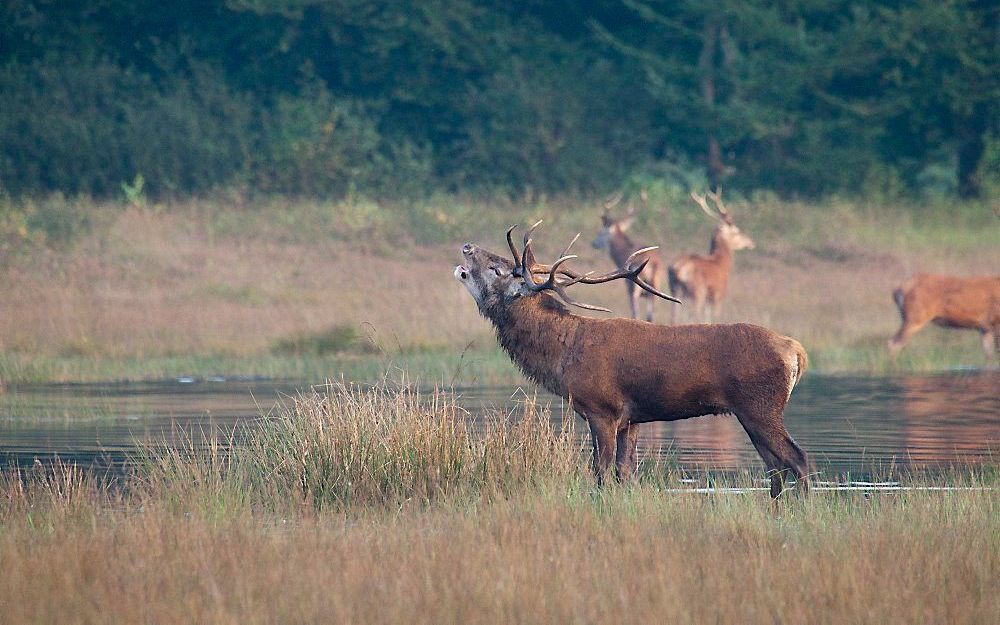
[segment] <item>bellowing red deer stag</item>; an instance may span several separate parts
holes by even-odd
[[[920,273],[911,277],[893,292],[893,297],[900,313],[902,325],[888,343],[893,360],[912,336],[929,322],[945,327],[978,330],[982,336],[982,344],[988,360],[992,360],[1000,343],[1000,276],[960,277]]]
[[[594,319],[571,313],[563,303],[593,309],[569,298],[565,288],[577,283],[595,284],[623,278],[664,299],[674,299],[652,288],[640,276],[645,263],[635,263],[636,253],[618,270],[598,277],[565,269],[569,248],[551,265],[536,264],[530,238],[534,225],[525,236],[520,254],[511,237],[513,227],[506,233],[513,261],[469,243],[462,247],[463,263],[453,273],[474,298],[482,315],[492,322],[500,345],[529,378],[568,401],[588,423],[592,435],[594,471],[599,484],[614,460],[619,481],[634,476],[638,423],[670,421],[712,414],[735,413],[770,473],[772,498],[781,494],[786,473],[794,476],[802,492],[808,491],[806,454],[792,439],[783,424],[783,411],[793,389],[806,371],[807,355],[799,342],[759,326],[745,324],[662,326],[624,318]],[[536,281],[535,274],[549,275],[542,282]]]
[[[604,211],[601,217],[602,229],[591,243],[594,249],[607,249],[616,266],[622,267],[626,260],[641,248],[625,234],[634,221],[635,211],[634,206],[630,204],[626,216],[620,219],[614,219],[610,214],[610,210],[622,199],[620,194],[604,203]],[[660,255],[655,250],[650,250],[636,257],[647,261],[640,277],[655,289],[659,289],[662,279],[664,264]],[[640,297],[646,298],[646,320],[651,322],[653,318],[654,296],[649,292],[636,287],[635,282],[627,281],[626,286],[631,318],[637,319],[637,302]],[[648,197],[644,189],[639,195],[645,208]]]
[[[708,256],[689,254],[676,258],[668,268],[668,277],[671,294],[694,299],[695,316],[709,322],[720,313],[722,300],[727,291],[729,277],[733,264],[733,252],[744,249],[753,249],[754,241],[736,226],[731,215],[721,202],[721,189],[717,192],[708,191],[708,197],[717,205],[717,212],[713,212],[708,206],[706,196],[692,192],[691,196],[706,214],[718,222],[713,234]],[[677,324],[680,310],[674,309],[673,322]],[[706,302],[710,308],[706,309]]]

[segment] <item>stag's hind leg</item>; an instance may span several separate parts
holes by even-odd
[[[902,349],[911,338],[931,320],[930,316],[923,313],[914,312],[917,307],[911,305],[909,309],[906,304],[906,294],[900,289],[896,289],[893,293],[893,298],[898,308],[901,319],[901,326],[895,334],[888,342],[890,357],[894,361]]]
[[[752,443],[764,462],[770,477],[770,493],[772,498],[777,498],[782,493],[784,479],[788,473],[795,477],[798,488],[804,494],[808,493],[808,460],[805,453],[794,441],[785,429],[780,411],[776,411],[765,417],[746,414],[737,414],[738,419],[748,434]]]
[[[635,476],[637,469],[637,443],[639,431],[639,426],[634,424],[626,424],[617,432],[616,463],[616,474],[618,481],[623,483],[629,481]]]

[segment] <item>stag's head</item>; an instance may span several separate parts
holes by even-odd
[[[577,283],[596,284],[618,279],[629,279],[643,289],[662,298],[677,302],[675,298],[658,291],[639,277],[649,259],[636,259],[655,248],[643,248],[632,254],[621,269],[601,276],[594,276],[590,273],[580,274],[564,267],[565,263],[577,257],[568,253],[580,235],[576,235],[557,260],[550,265],[543,265],[536,262],[531,246],[531,236],[540,221],[530,227],[524,236],[522,250],[518,251],[512,239],[514,225],[507,232],[507,242],[514,260],[497,255],[475,244],[467,243],[462,247],[463,263],[455,268],[454,277],[464,285],[484,313],[497,307],[507,307],[520,298],[537,296],[545,291],[552,291],[565,303],[589,310],[611,311],[604,308],[578,302],[569,297],[565,289]],[[547,278],[541,281],[535,277],[546,274]]]
[[[708,191],[707,195],[699,195],[692,191],[690,195],[706,214],[718,222],[715,231],[714,238],[723,240],[731,250],[753,249],[755,245],[751,237],[739,229],[734,222],[732,215],[724,205],[721,198],[721,188],[716,191]],[[716,212],[709,208],[707,200],[712,200],[716,206]]]
[[[475,244],[467,243],[462,248],[463,264],[456,267],[454,271],[455,278],[466,287],[481,309],[486,309],[503,301],[526,295],[524,282],[521,276],[515,274],[516,266],[510,260],[488,251]]]
[[[603,203],[603,212],[601,216],[602,227],[591,244],[594,249],[606,249],[614,235],[624,233],[632,225],[635,215],[635,207],[630,204],[625,217],[621,218],[614,218],[609,211],[622,200],[622,193],[618,193]],[[644,206],[647,200],[647,193],[644,188],[639,195]]]

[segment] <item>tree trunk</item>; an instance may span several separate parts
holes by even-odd
[[[721,184],[725,171],[725,167],[722,160],[722,153],[715,129],[717,118],[715,110],[716,93],[715,76],[715,60],[719,34],[719,25],[714,20],[708,19],[705,24],[702,49],[699,55],[698,66],[701,93],[707,116],[706,125],[708,129],[706,161],[706,166],[709,184],[713,188],[718,188]]]
[[[977,169],[985,149],[985,137],[987,126],[986,103],[978,103],[973,109],[972,114],[959,122],[958,127],[958,137],[959,143],[958,152],[957,175],[958,190],[960,197],[968,199],[980,197],[982,191]]]

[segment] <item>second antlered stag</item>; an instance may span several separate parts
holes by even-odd
[[[607,249],[615,266],[621,266],[643,246],[634,243],[627,233],[636,216],[634,206],[630,203],[626,215],[621,218],[614,218],[609,211],[622,199],[619,194],[604,202],[604,210],[601,216],[602,228],[592,242],[594,249]],[[659,253],[651,248],[644,248],[648,250],[635,257],[636,262],[647,261],[640,277],[647,283],[656,289],[660,288],[663,275],[664,263]],[[637,303],[640,297],[646,299],[646,320],[653,322],[654,294],[637,287],[632,281],[625,281],[630,310],[631,318],[637,319]],[[648,207],[648,196],[645,189],[640,192],[640,198],[644,207]]]
[[[732,216],[721,201],[721,189],[716,192],[708,191],[708,199],[712,199],[717,208],[716,213],[709,208],[706,197],[692,192],[691,196],[707,215],[718,222],[712,234],[709,255],[689,254],[678,257],[668,266],[668,277],[671,294],[693,299],[695,316],[711,323],[713,317],[718,318],[721,311],[722,301],[728,289],[729,277],[733,267],[734,251],[754,248],[754,241],[736,226]],[[677,324],[679,310],[675,308],[673,322]]]

